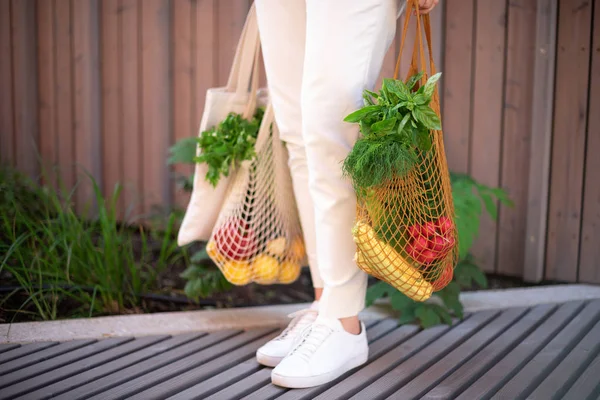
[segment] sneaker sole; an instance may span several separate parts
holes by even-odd
[[[276,367],[281,361],[284,357],[276,357],[267,355],[257,351],[256,356],[257,362],[262,365],[269,367]]]
[[[324,374],[305,377],[293,377],[280,375],[274,372],[271,373],[271,379],[273,384],[283,387],[297,389],[318,386],[332,381],[349,371],[366,363],[368,359],[368,352],[364,354],[357,356],[349,361],[346,365],[342,367]]]

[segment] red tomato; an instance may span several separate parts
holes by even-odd
[[[432,222],[426,222],[422,227],[423,234],[430,238],[436,235],[437,233],[437,229],[436,225]]]
[[[444,234],[450,231],[454,228],[454,225],[450,218],[445,216],[441,216],[437,221],[437,228],[439,229],[440,233]]]
[[[448,251],[455,247],[456,242],[455,238],[452,236],[448,236],[448,237],[444,239],[445,243],[444,250]]]
[[[422,264],[428,265],[434,262],[437,257],[436,253],[430,250],[424,250],[423,252],[417,255],[416,260]]]
[[[412,239],[416,239],[421,236],[421,227],[417,225],[412,225],[407,228],[409,234]]]
[[[249,259],[256,251],[256,242],[254,233],[245,222],[239,219],[234,219],[221,226],[215,235],[215,242],[220,253],[232,260],[240,261]]]
[[[437,253],[441,252],[446,249],[447,245],[447,240],[440,236],[436,236],[430,241],[432,242],[430,248],[432,250]]]
[[[432,283],[433,289],[434,291],[438,291],[444,288],[445,287],[452,281],[453,277],[453,269],[451,264],[447,264],[443,271],[437,279]]]
[[[415,251],[420,252],[428,248],[428,240],[426,237],[422,236],[413,241],[413,245],[415,249]]]

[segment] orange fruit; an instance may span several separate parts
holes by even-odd
[[[252,276],[252,269],[249,263],[245,261],[239,261],[231,260],[224,263],[221,269],[226,279],[232,284],[240,286],[245,285],[251,282]]]
[[[306,255],[304,243],[302,237],[298,236],[297,237],[293,239],[290,245],[289,254],[289,258],[293,260],[299,261],[303,259],[304,259],[305,255]]]
[[[256,283],[263,284],[268,284],[273,283],[276,279],[279,273],[279,263],[276,258],[265,254],[261,254],[256,257],[252,265],[252,271],[254,275],[254,279]]]
[[[285,284],[291,283],[298,279],[301,271],[301,267],[299,263],[294,262],[290,261],[284,261],[281,265],[279,277],[279,282]]]

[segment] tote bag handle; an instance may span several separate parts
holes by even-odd
[[[248,119],[252,117],[256,107],[256,98],[258,89],[259,81],[260,42],[254,2],[249,10],[237,47],[232,66],[226,87],[226,92],[235,92],[239,97],[248,95],[248,103],[243,115]]]

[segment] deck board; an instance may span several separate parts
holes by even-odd
[[[185,344],[206,335],[205,333],[187,333],[174,336],[166,340],[160,340],[153,344],[148,345],[132,353],[114,360],[97,366],[84,372],[79,373],[66,379],[51,384],[33,392],[27,394],[27,400],[45,399],[49,395],[56,396],[63,393],[108,375],[117,371],[121,371],[130,366],[139,366],[140,362],[159,354],[166,352],[171,349]]]
[[[547,320],[534,331],[501,360],[491,368],[456,398],[462,400],[470,400],[482,398],[492,395],[507,381],[519,372],[523,365],[527,362],[558,332],[582,309],[584,304],[581,302],[573,302],[562,306]]]
[[[31,357],[24,357],[37,352],[39,353],[35,355],[35,359],[42,350],[50,348],[59,344],[58,342],[39,342],[18,346],[0,357],[0,376],[19,367],[14,366],[18,364],[24,365],[28,363],[25,361]],[[7,365],[8,361],[19,359],[18,361],[12,361],[10,366]],[[56,350],[51,348],[51,353]],[[89,341],[85,344],[93,342]],[[64,345],[61,349],[65,349]]]
[[[514,399],[527,397],[542,381],[570,352],[590,329],[600,317],[600,307],[598,302],[591,302],[563,329],[540,351],[509,381],[504,386],[495,396],[499,398],[510,398]]]
[[[487,325],[485,329],[481,329],[468,339],[400,389],[390,396],[389,399],[417,399],[457,369],[477,353],[505,330],[521,318],[528,309],[522,308],[508,309]]]
[[[499,315],[499,311],[483,311],[473,315],[451,329],[427,347],[393,369],[350,398],[355,400],[362,399],[380,399],[385,398],[422,372],[461,343],[474,334],[491,320]]]
[[[0,347],[0,399],[36,400],[41,399],[121,399],[142,400],[165,399],[173,400],[218,399],[268,400],[391,399],[600,399],[600,299],[529,307],[479,311],[455,321],[452,326],[440,325],[424,330],[414,325],[400,325],[391,318],[366,323],[370,357],[366,364],[325,385],[305,389],[291,390],[272,385],[270,381],[271,369],[259,365],[254,357],[257,348],[281,331],[276,327],[169,335],[7,345]]]
[[[509,351],[515,346],[533,330],[542,323],[545,319],[556,307],[552,305],[542,305],[533,308],[521,319],[514,325],[504,332],[491,343],[486,348],[464,364],[421,398],[424,400],[429,400],[455,397],[467,387],[474,382],[486,371],[494,365]]]

